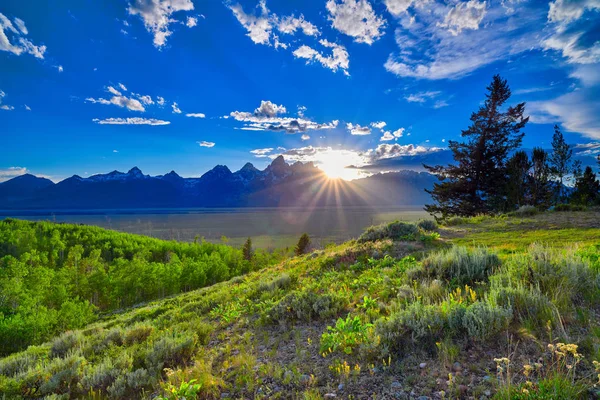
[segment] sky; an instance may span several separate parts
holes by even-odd
[[[61,0],[2,0],[0,8],[0,182],[28,172],[58,181],[74,174],[84,177],[115,170],[126,171],[137,165],[145,174],[158,175],[174,170],[184,177],[199,176],[219,163],[235,171],[249,162],[262,169],[281,153],[288,162],[312,161],[332,175],[351,180],[368,173],[404,169],[421,161],[446,162],[448,140],[457,140],[469,124],[469,115],[479,107],[494,73],[508,80],[513,95],[509,103],[525,102],[530,120],[522,146],[549,148],[554,124],[560,125],[579,158],[590,165],[600,150],[600,0],[558,1],[508,0],[494,1],[378,0],[250,0],[246,1],[192,0]]]

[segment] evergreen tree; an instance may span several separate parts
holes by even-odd
[[[507,209],[514,209],[527,204],[528,196],[527,186],[529,182],[529,172],[532,166],[526,151],[516,151],[507,163],[507,173],[508,177],[507,188]]]
[[[542,209],[548,208],[550,204],[552,195],[552,184],[550,180],[550,168],[548,164],[548,154],[543,148],[534,148],[532,155],[532,169],[530,179],[531,200],[532,204]]]
[[[557,188],[556,193],[556,202],[560,202],[563,198],[564,178],[571,170],[571,160],[573,151],[570,145],[565,142],[564,137],[558,125],[554,125],[554,133],[552,143],[553,151],[549,159],[550,167],[553,178],[557,181],[556,184]]]
[[[471,115],[471,126],[460,134],[466,142],[449,141],[449,147],[457,164],[445,166],[423,166],[430,172],[438,176],[441,182],[434,184],[433,190],[427,190],[434,200],[434,204],[426,205],[425,209],[432,214],[441,214],[441,218],[451,215],[471,216],[481,213],[488,213],[498,211],[504,206],[507,184],[506,163],[510,153],[519,147],[524,134],[520,132],[528,121],[528,117],[524,117],[525,103],[521,103],[504,111],[502,108],[511,95],[508,83],[497,74],[487,88],[486,100],[479,110]]]
[[[311,242],[309,237],[308,234],[304,233],[300,238],[295,248],[295,255],[299,256],[305,254],[308,250],[310,246]]]
[[[596,203],[600,197],[600,183],[596,179],[596,175],[590,166],[587,166],[581,176],[576,180],[575,189],[572,200],[578,203],[587,205]]]
[[[248,237],[244,245],[242,250],[243,254],[243,258],[248,261],[252,261],[253,255],[254,257],[254,252],[252,246],[252,241],[250,237]]]
[[[600,154],[598,154],[597,158],[597,162],[600,169]]]

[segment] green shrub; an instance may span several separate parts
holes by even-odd
[[[488,338],[506,328],[512,319],[512,310],[499,307],[486,302],[478,301],[468,307],[467,308],[463,318],[463,325],[470,337],[477,340],[483,340]]]
[[[373,325],[363,323],[358,316],[351,317],[349,314],[345,319],[338,319],[336,323],[335,327],[327,326],[327,332],[321,336],[320,351],[322,354],[339,350],[347,354],[352,354],[353,348],[368,340],[369,332]]]
[[[38,363],[42,359],[46,358],[49,350],[45,347],[30,346],[26,352],[17,353],[0,360],[0,376],[13,377],[25,372],[30,368]]]
[[[537,215],[540,211],[534,206],[529,205],[525,205],[520,207],[516,210],[508,214],[509,216],[518,217],[528,217]]]
[[[125,399],[126,398],[136,398],[140,397],[141,392],[144,388],[149,386],[151,381],[151,376],[146,369],[141,368],[123,375],[120,375],[108,389],[109,395],[113,398]]]
[[[123,345],[124,340],[122,328],[112,328],[111,330],[107,332],[105,336],[103,341],[103,345],[106,346],[114,345],[119,346]]]
[[[488,276],[500,265],[500,261],[496,254],[488,252],[487,249],[479,247],[470,251],[465,247],[454,246],[448,250],[435,253],[426,258],[422,264],[422,270],[426,276],[445,280],[461,286],[467,284],[472,285],[473,283],[487,280]]]
[[[259,292],[271,292],[275,291],[279,289],[285,289],[291,286],[292,282],[292,278],[286,272],[278,277],[268,282],[260,282],[258,289]]]
[[[39,388],[39,394],[44,395],[48,395],[53,393],[60,394],[68,393],[72,390],[76,390],[82,375],[83,366],[85,365],[85,359],[79,354],[75,353],[71,353],[64,358],[56,358],[44,367],[41,371],[37,369],[35,370],[25,378],[25,386],[31,390],[35,390]]]
[[[554,211],[561,212],[562,212],[586,211],[587,207],[583,205],[573,204],[559,204],[554,207]]]
[[[419,236],[419,230],[416,224],[397,221],[395,221],[388,224],[384,224],[370,227],[358,238],[358,242],[361,243],[386,239],[399,240],[416,240]]]
[[[156,372],[160,372],[165,368],[174,368],[188,364],[191,360],[196,348],[196,338],[193,334],[186,332],[184,333],[174,332],[166,335],[155,341],[146,356],[146,365],[148,370]]]
[[[269,315],[271,319],[276,322],[279,321],[294,320],[309,321],[317,319],[323,319],[337,316],[347,304],[346,300],[338,296],[331,294],[320,294],[309,291],[298,292],[294,291],[287,295],[282,299],[270,310]]]
[[[143,324],[135,325],[126,332],[124,336],[124,342],[128,347],[136,343],[140,343],[146,341],[147,339],[152,333],[155,329],[150,325]]]
[[[422,219],[417,222],[417,226],[423,230],[432,232],[438,230],[438,225],[436,221],[434,220],[428,220]]]
[[[50,350],[50,356],[54,358],[55,357],[65,357],[69,351],[76,348],[80,348],[85,343],[85,339],[83,334],[79,331],[68,331],[63,334],[57,338],[53,340]]]

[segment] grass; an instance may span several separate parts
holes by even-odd
[[[319,399],[335,392],[336,397],[372,398],[408,396],[412,393],[434,397],[457,398],[495,396],[500,399],[589,398],[598,379],[593,361],[600,361],[599,299],[600,291],[600,214],[587,211],[565,218],[563,212],[511,217],[465,219],[439,228],[439,234],[424,241],[425,230],[401,225],[371,235],[365,242],[351,241],[331,246],[209,287],[105,315],[92,324],[0,360],[0,393],[10,398],[32,398],[55,394],[94,398],[183,398],[280,398]]]

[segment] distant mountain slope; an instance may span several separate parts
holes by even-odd
[[[267,207],[290,206],[304,207],[325,206],[353,206],[366,205],[395,206],[422,205],[430,199],[423,189],[432,187],[435,177],[427,173],[408,171],[378,174],[354,181],[332,180],[311,163],[297,163],[290,165],[280,156],[262,171],[248,163],[238,171],[232,172],[227,166],[218,165],[198,178],[183,178],[173,171],[161,176],[144,175],[136,166],[126,173],[114,171],[85,178],[75,175],[56,184],[46,179],[25,175],[0,184],[0,208],[11,209],[85,209],[187,207]]]

